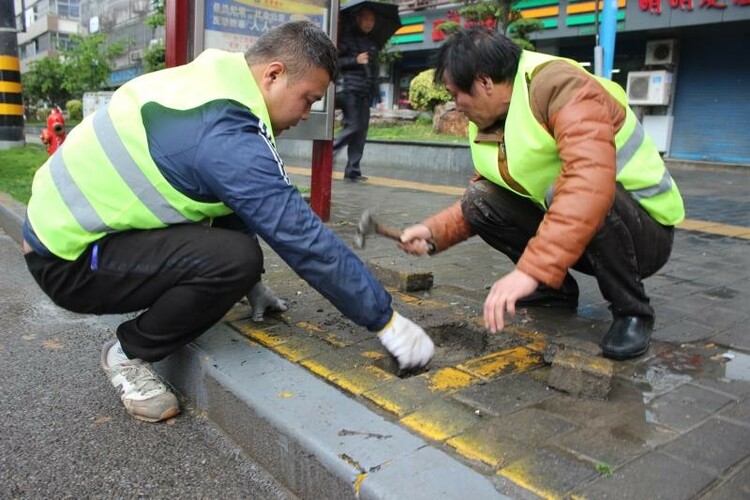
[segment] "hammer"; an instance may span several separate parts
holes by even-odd
[[[355,246],[358,248],[364,248],[367,235],[374,234],[378,234],[399,242],[401,237],[402,231],[393,227],[378,223],[372,215],[369,210],[365,210],[362,214],[357,225],[355,240]],[[434,242],[428,240],[429,249],[428,253],[432,254],[435,250]]]

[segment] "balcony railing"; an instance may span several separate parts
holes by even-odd
[[[422,10],[449,5],[458,4],[463,3],[459,0],[393,0],[394,3],[399,6],[399,11]]]

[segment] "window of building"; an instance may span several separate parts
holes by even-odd
[[[79,19],[80,17],[80,0],[57,0],[57,12],[60,17]]]
[[[65,51],[71,47],[70,35],[63,33],[55,33],[55,48],[59,51]]]

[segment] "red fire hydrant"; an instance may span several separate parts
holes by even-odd
[[[42,130],[40,137],[41,141],[46,145],[48,154],[52,155],[62,144],[66,138],[65,123],[64,117],[59,107],[54,107],[47,118],[47,128]]]

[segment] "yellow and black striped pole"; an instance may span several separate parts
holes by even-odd
[[[0,0],[0,150],[25,144],[24,135],[24,122],[19,60],[18,56],[16,23],[15,22],[14,0]]]

